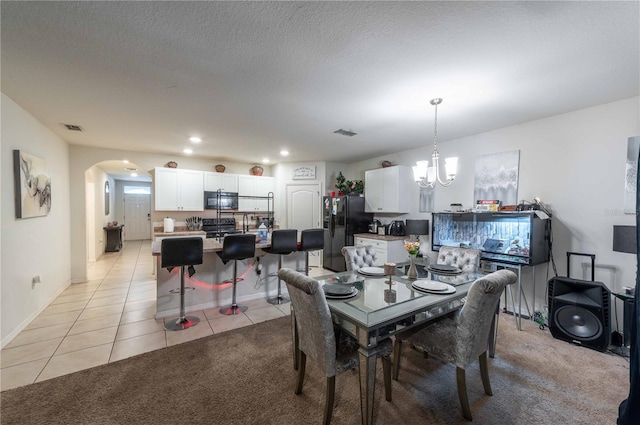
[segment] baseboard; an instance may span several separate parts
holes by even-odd
[[[50,299],[39,308],[29,315],[23,322],[7,335],[4,337],[0,343],[0,349],[4,349],[19,333],[26,329],[27,326],[36,318],[63,292],[72,284],[70,280],[66,285],[62,287],[51,296]]]

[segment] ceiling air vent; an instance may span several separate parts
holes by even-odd
[[[334,133],[342,135],[351,137],[357,134],[357,133],[350,131],[342,129],[340,129],[335,131],[334,132]]]
[[[82,127],[81,127],[78,125],[66,124],[62,124],[68,129],[66,130],[73,131],[83,131]]]

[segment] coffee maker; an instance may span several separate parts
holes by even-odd
[[[404,221],[400,220],[395,220],[390,224],[389,233],[390,235],[397,236],[404,236],[405,234],[405,225]]]
[[[379,226],[382,226],[381,222],[378,220],[376,219],[375,218],[371,224],[369,224],[369,233],[378,234],[378,230]]]

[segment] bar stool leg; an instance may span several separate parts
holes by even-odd
[[[233,279],[232,300],[232,304],[228,307],[224,308],[224,307],[219,310],[219,312],[225,315],[234,315],[239,314],[244,312],[249,308],[246,306],[238,305],[236,301],[236,285],[238,280],[237,277],[237,260],[234,260]]]
[[[185,266],[181,266],[180,270],[181,274],[180,295],[180,312],[178,318],[170,321],[165,324],[165,329],[167,330],[174,331],[187,329],[199,323],[199,318],[195,316],[185,316],[185,302],[184,298],[185,290],[185,284],[184,280],[185,270]]]
[[[275,297],[269,298],[267,301],[271,304],[277,305],[282,304],[288,303],[290,302],[289,298],[283,296],[281,290],[281,281],[279,277],[278,278],[278,289],[277,296]],[[280,270],[282,265],[282,254],[280,254],[278,258],[278,270]]]

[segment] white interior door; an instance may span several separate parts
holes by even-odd
[[[151,196],[148,194],[124,194],[124,239],[129,241],[134,240],[144,240],[151,239]]]
[[[321,188],[320,183],[306,184],[292,184],[286,185],[287,215],[287,228],[294,229],[301,231],[306,229],[321,228],[320,217],[320,203],[321,199],[320,192]],[[311,251],[309,257],[310,266],[320,266],[322,255],[322,251]]]

